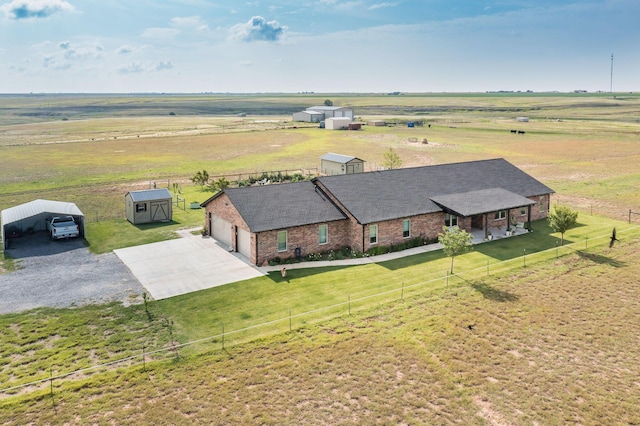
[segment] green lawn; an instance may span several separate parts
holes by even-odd
[[[434,251],[385,262],[358,266],[299,269],[289,269],[285,279],[277,271],[266,276],[151,303],[151,310],[173,318],[182,341],[195,340],[219,334],[223,324],[227,333],[275,320],[287,319],[290,313],[294,315],[320,310],[308,315],[302,315],[295,321],[301,323],[347,311],[349,300],[353,309],[386,300],[397,299],[403,290],[408,294],[442,290],[447,285],[445,280],[451,259],[443,257],[442,251]],[[450,277],[450,283],[496,272],[504,272],[579,250],[608,244],[608,238],[614,225],[620,235],[636,236],[640,233],[634,226],[602,217],[583,214],[578,216],[578,225],[565,234],[565,247],[557,247],[561,238],[548,227],[546,220],[533,223],[533,233],[477,245],[472,252],[454,258],[455,277]],[[248,334],[269,334],[270,328],[266,327]],[[282,321],[275,329],[288,328],[288,321]],[[333,305],[341,305],[334,309],[322,310]]]

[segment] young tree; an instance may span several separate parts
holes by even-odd
[[[333,106],[333,102],[330,100],[328,99],[324,101],[324,105],[327,106]]]
[[[209,181],[209,175],[207,171],[205,170],[201,170],[203,171],[198,171],[191,179],[193,183],[198,185],[203,186]]]
[[[228,187],[231,183],[224,177],[222,177],[217,180],[211,182],[209,186],[210,190],[215,192],[217,191],[221,191]]]
[[[388,169],[394,169],[399,167],[402,165],[402,161],[398,154],[392,149],[394,148],[390,148],[384,152],[383,157],[383,161],[382,165]]]
[[[549,213],[548,218],[548,222],[551,228],[556,232],[561,232],[561,245],[565,244],[564,243],[564,233],[575,225],[577,219],[578,213],[565,206],[560,206],[556,205],[553,211]]]
[[[443,232],[438,235],[438,242],[443,245],[443,250],[445,254],[451,258],[451,262],[450,273],[453,274],[453,265],[455,256],[470,251],[472,248],[472,244],[473,236],[464,230],[457,227],[457,226],[450,228],[443,226]]]

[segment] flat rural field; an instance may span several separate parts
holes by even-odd
[[[620,218],[631,208],[640,205],[640,194],[635,190],[639,175],[635,166],[640,154],[640,95],[564,95],[488,94],[484,95],[360,96],[350,95],[255,97],[210,96],[84,97],[59,96],[29,97],[4,97],[0,114],[0,180],[0,209],[38,198],[62,199],[75,202],[89,218],[102,214],[122,217],[122,198],[129,189],[147,188],[154,182],[178,182],[186,189],[196,171],[205,169],[213,176],[259,173],[272,170],[317,170],[320,156],[328,152],[337,152],[365,159],[369,171],[381,167],[383,152],[390,147],[398,152],[405,167],[503,157],[555,189],[559,198],[579,208],[592,209]],[[384,118],[392,127],[364,126],[362,131],[328,131],[306,123],[291,123],[291,113],[323,102],[328,97],[337,106],[353,106],[356,114],[364,123],[373,118]],[[408,128],[404,123],[411,120],[425,121],[423,127]],[[202,201],[208,194],[190,194],[188,201]],[[511,129],[525,131],[524,136],[510,133]],[[528,116],[529,122],[515,121],[520,116]]]
[[[64,380],[0,395],[0,424],[450,424],[640,424],[638,393],[640,372],[637,350],[640,331],[640,240],[629,237],[609,249],[606,244],[573,246],[560,256],[495,275],[464,277],[372,307],[336,314],[319,322],[295,321],[292,330],[247,343],[213,341],[198,354],[182,349],[180,358],[149,356],[156,363],[101,368],[96,374],[78,374]],[[154,239],[127,237],[156,231],[136,228],[124,221],[124,194],[129,190],[178,182],[187,204],[213,195],[190,182],[197,170],[207,170],[211,176],[243,176],[281,170],[317,171],[321,154],[336,152],[365,159],[367,170],[380,168],[384,150],[396,149],[405,167],[503,157],[557,191],[552,200],[580,211],[579,227],[569,237],[574,243],[587,236],[581,227],[610,231],[609,222],[625,228],[629,211],[640,212],[640,96],[632,94],[521,94],[307,95],[221,95],[1,96],[0,114],[0,209],[38,198],[75,202],[86,215],[91,251],[101,252]],[[396,288],[448,262],[435,254],[406,258],[384,266],[306,270],[286,284],[274,276],[149,304],[150,314],[140,305],[127,307],[110,305],[71,309],[46,309],[0,316],[0,376],[12,384],[63,372],[141,353],[140,347],[167,346],[171,336],[193,339],[219,331],[221,309],[232,309],[216,298],[220,294],[242,307],[229,314],[246,324],[263,320],[252,316],[264,308],[270,285],[300,302],[326,297],[326,281],[353,288],[375,282],[381,289]],[[363,123],[384,118],[387,127],[364,126],[361,131],[331,131],[291,121],[291,113],[329,99],[337,106],[352,106]],[[492,243],[456,260],[458,267],[485,261],[481,256],[519,260],[527,237],[543,238],[534,232],[517,240]],[[167,230],[202,225],[202,211],[178,210],[159,238],[168,238]],[[251,297],[236,298],[249,288],[254,288],[262,306],[251,306]],[[425,126],[407,127],[406,121],[423,121]],[[5,269],[17,267],[5,259]]]

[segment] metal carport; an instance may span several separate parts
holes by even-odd
[[[22,234],[45,230],[46,232],[46,219],[53,216],[73,216],[80,229],[80,236],[84,238],[85,233],[84,222],[84,215],[74,203],[38,199],[30,202],[2,210],[1,214],[2,232],[2,246],[4,250],[9,249],[9,238],[13,236],[18,236]]]

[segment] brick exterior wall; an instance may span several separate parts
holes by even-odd
[[[402,243],[409,239],[420,237],[428,241],[436,240],[445,223],[445,214],[440,212],[374,223],[378,226],[378,242],[371,245],[369,239],[370,225],[360,225],[343,207],[348,219],[325,223],[328,228],[328,240],[326,244],[319,244],[319,224],[287,228],[287,250],[278,252],[277,232],[284,230],[275,230],[251,234],[251,263],[258,265],[264,265],[274,258],[286,259],[295,257],[297,247],[302,257],[315,253],[320,253],[350,247],[358,251],[366,252],[373,246],[388,246]],[[205,208],[205,227],[207,234],[211,235],[209,215],[213,214],[231,223],[230,234],[236,226],[249,232],[249,228],[224,192],[218,197],[208,203]],[[530,207],[532,221],[547,218],[550,205],[550,194],[529,198],[537,203]],[[519,209],[511,209],[504,219],[495,220],[494,213],[489,213],[487,217],[488,227],[506,226],[509,216],[515,216],[517,222],[527,222],[529,214],[521,217]],[[458,226],[470,233],[472,226],[472,217],[458,217]],[[403,222],[406,218],[410,220],[410,237],[403,237]],[[339,206],[342,206],[331,193],[324,193]],[[232,250],[237,251],[235,238],[232,238]],[[482,227],[487,226],[482,218]],[[474,227],[480,225],[475,222]]]
[[[439,212],[428,214],[391,220],[365,225],[364,242],[364,251],[361,247],[357,248],[365,252],[375,246],[388,246],[402,243],[413,238],[420,237],[426,240],[436,240],[438,233],[442,232],[442,228],[445,222],[444,213]],[[371,225],[378,225],[378,241],[374,244],[370,244],[370,229]],[[410,219],[410,232],[408,237],[403,237],[403,223],[405,219]],[[360,243],[362,246],[362,236],[360,236]]]
[[[274,258],[287,259],[292,258],[296,256],[296,249],[299,249],[301,258],[313,253],[321,253],[333,250],[339,250],[345,247],[349,246],[348,234],[347,230],[348,226],[348,220],[341,220],[338,221],[322,223],[327,226],[327,243],[320,244],[319,239],[319,226],[322,224],[315,224],[295,227],[279,230],[267,231],[256,234],[258,249],[258,257],[254,263],[258,265],[264,265]],[[287,246],[285,251],[278,251],[278,231],[287,231]]]

